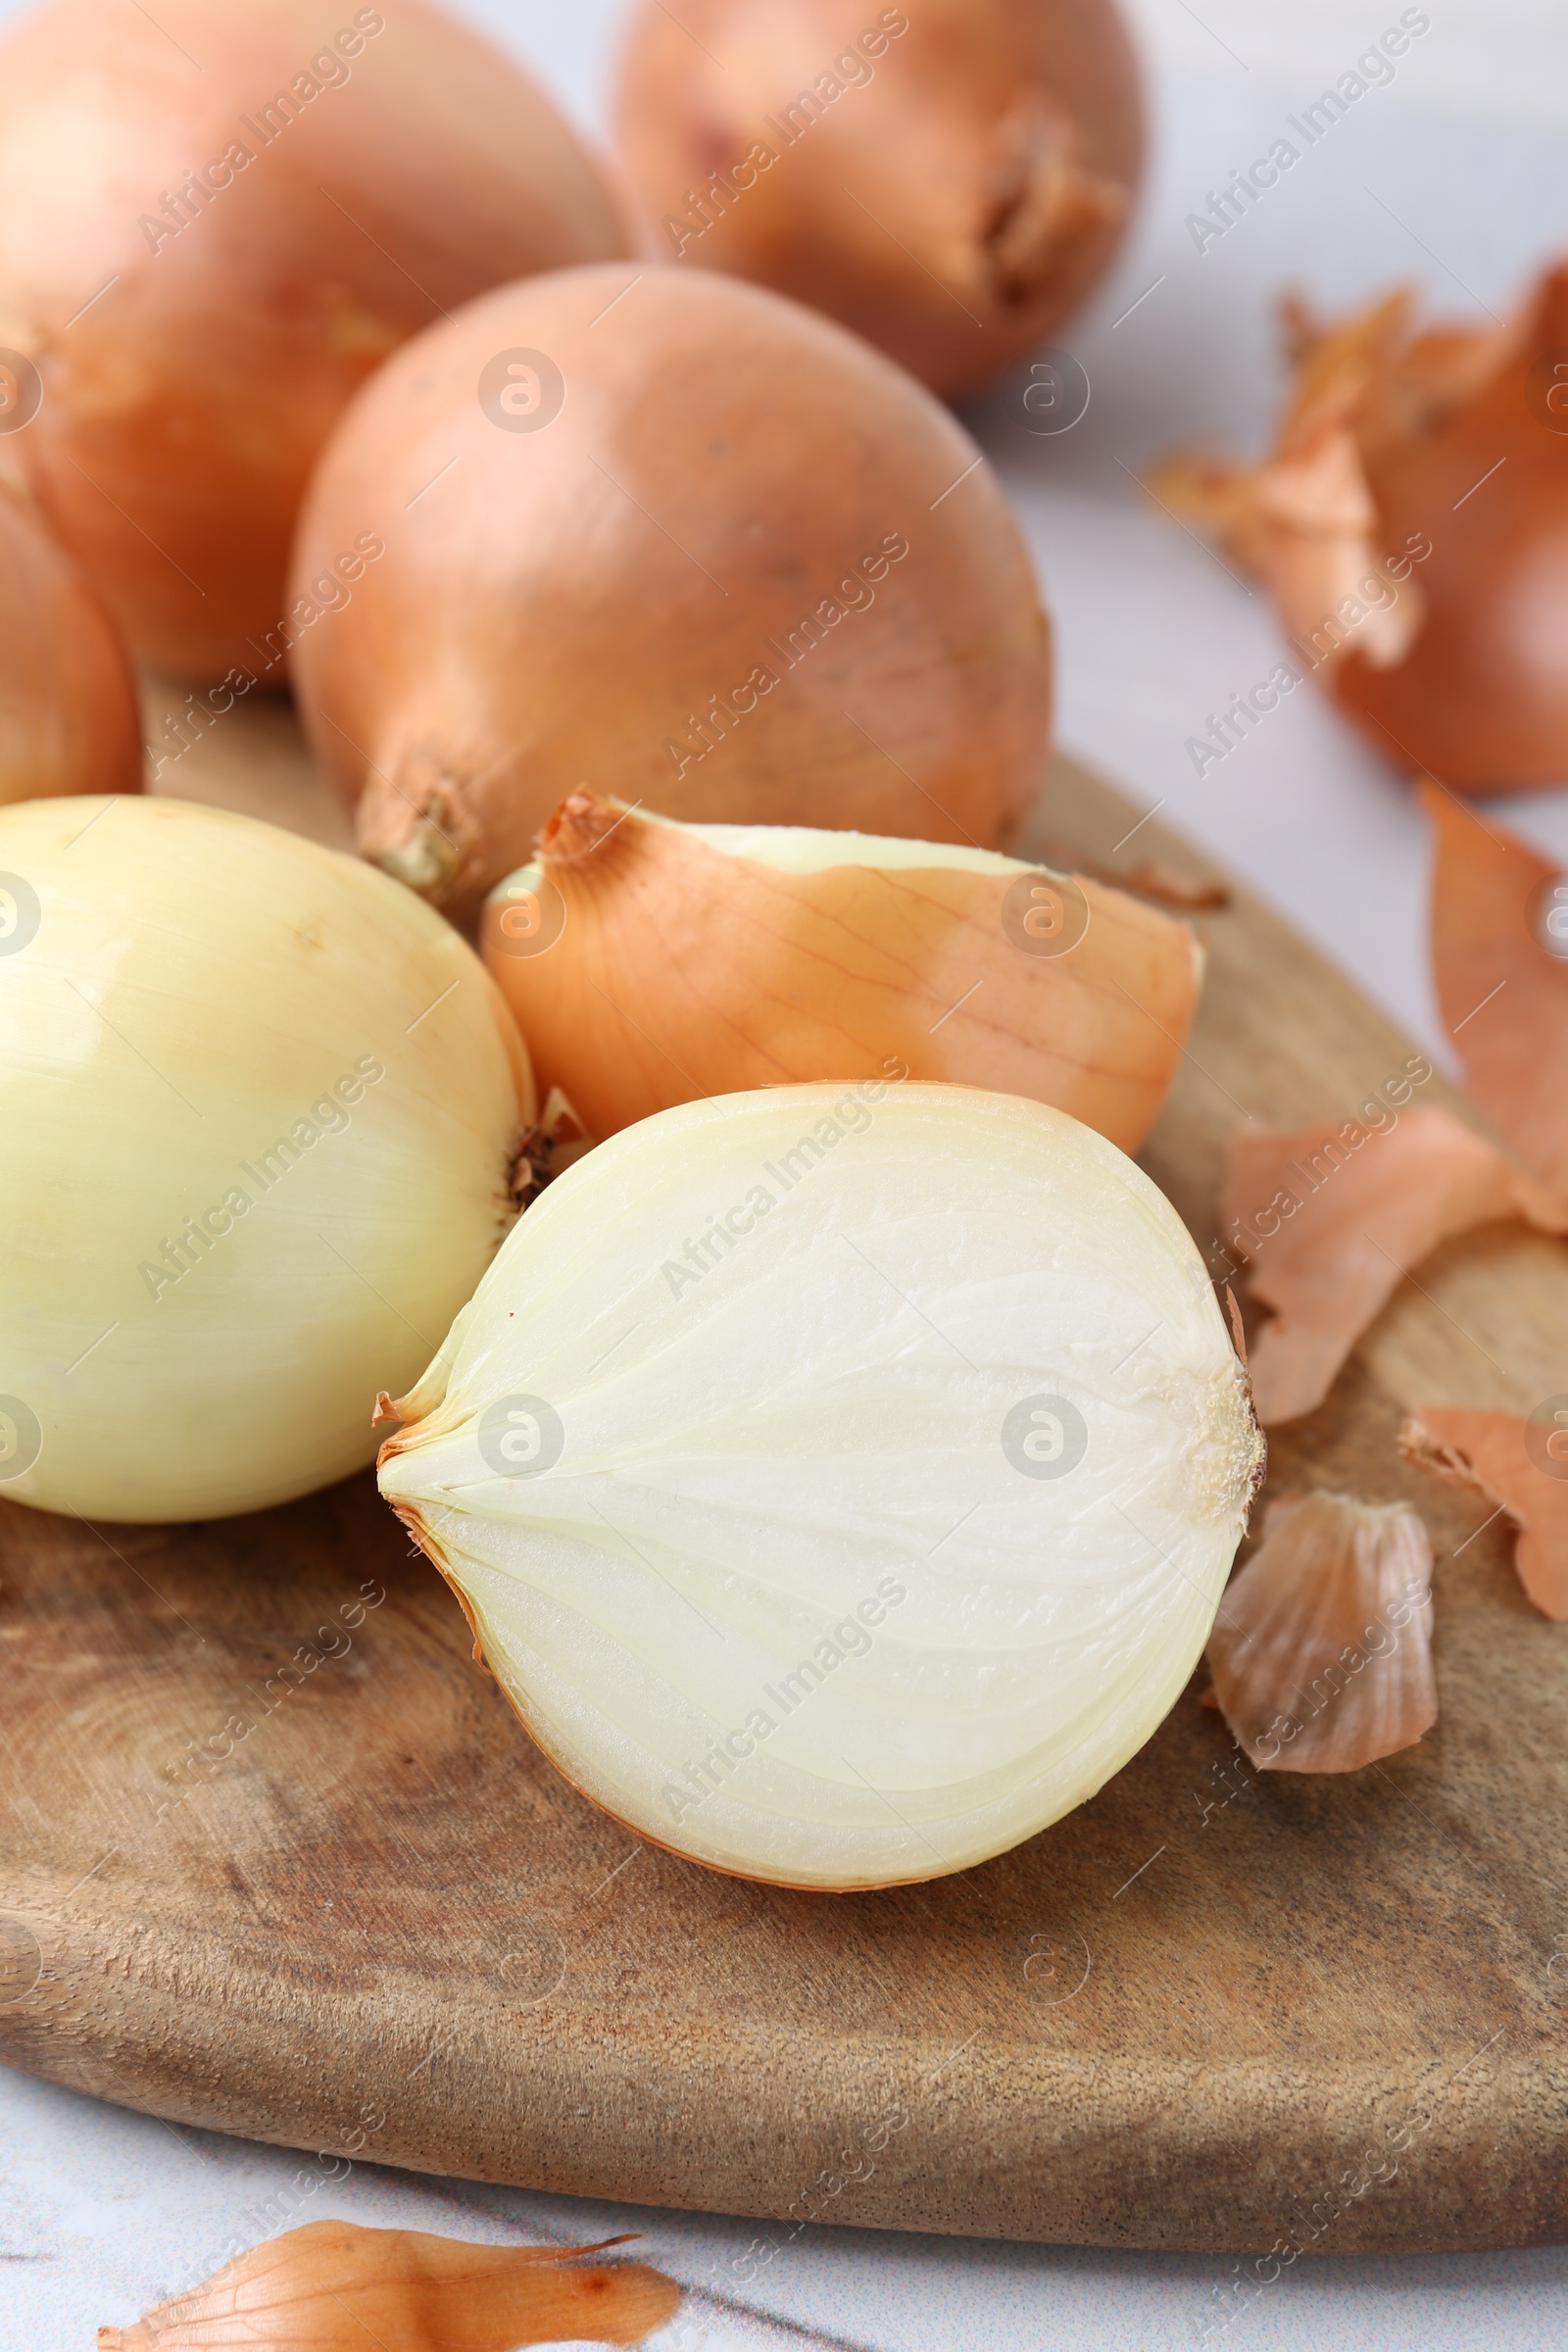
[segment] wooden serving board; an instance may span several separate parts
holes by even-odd
[[[458,1605],[362,1479],[271,1515],[171,1531],[87,1528],[12,1506],[0,1510],[0,1639],[7,1804],[0,1880],[0,2056],[111,2101],[312,2151],[579,2193],[779,2218],[775,2238],[812,2220],[1102,2244],[1266,2252],[1446,2249],[1540,2243],[1568,2235],[1568,1632],[1534,1613],[1512,1576],[1508,1523],[1398,1463],[1394,1439],[1403,1409],[1437,1400],[1522,1409],[1568,1387],[1568,1251],[1499,1227],[1450,1248],[1404,1285],[1317,1416],[1274,1439],[1271,1489],[1307,1483],[1416,1502],[1435,1538],[1440,1723],[1416,1749],[1341,1780],[1250,1773],[1195,1682],[1152,1742],[1096,1799],[1021,1849],[958,1878],[868,1896],[821,1897],[742,1885],[645,1846],[560,1782],[477,1667]],[[1145,1161],[1207,1246],[1226,1134],[1236,1122],[1344,1118],[1406,1058],[1406,1041],[1260,906],[1242,895],[1215,916],[1205,1006]],[[236,714],[163,780],[185,795],[271,808],[329,836],[342,822],[304,764],[284,711]],[[1138,814],[1079,769],[1057,763],[1032,839],[1105,858]],[[1194,867],[1151,823],[1133,848]]]

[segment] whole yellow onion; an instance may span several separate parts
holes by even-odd
[[[468,25],[429,0],[49,0],[0,34],[0,364],[29,418],[15,447],[34,496],[141,658],[186,674],[217,676],[233,664],[275,683],[301,618],[283,603],[290,535],[311,468],[337,416],[367,376],[405,339],[484,289],[539,270],[609,258],[626,250],[616,203],[591,156],[532,78]],[[353,560],[362,521],[328,560]]]
[[[0,478],[0,804],[89,791],[140,791],[143,780],[143,750],[134,683],[119,632],[71,561],[49,538],[30,507]],[[0,361],[0,409],[3,414],[4,363]]]
[[[325,604],[293,652],[293,677],[312,745],[351,806],[363,854],[462,917],[527,858],[551,811],[583,782],[686,820],[821,827],[992,845],[1007,838],[1033,801],[1048,751],[1052,678],[1050,634],[1022,533],[977,448],[942,406],[866,344],[798,305],[710,271],[603,268],[555,272],[484,296],[393,356],[347,412],[314,477],[295,547],[294,595],[307,612]],[[348,597],[329,577],[334,556],[367,530],[386,547]]]
[[[533,1080],[514,1025],[470,949],[416,898],[364,864],[255,820],[164,799],[40,800],[0,808],[0,1496],[96,1519],[187,1519],[269,1506],[345,1475],[371,1457],[374,1394],[417,1372],[487,1266],[511,1220],[510,1177],[519,1123],[532,1116]]]
[[[660,257],[749,278],[819,308],[870,339],[948,398],[976,391],[1033,349],[1074,312],[1111,265],[1128,221],[1141,172],[1145,129],[1138,68],[1127,28],[1113,0],[921,0],[907,10],[852,0],[642,0],[630,13],[619,72],[617,113],[622,156]]]

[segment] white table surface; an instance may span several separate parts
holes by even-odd
[[[1432,1052],[1444,1051],[1424,957],[1425,842],[1404,786],[1305,689],[1200,783],[1182,748],[1209,710],[1280,658],[1274,620],[1204,550],[1140,502],[1129,473],[1173,438],[1205,428],[1255,443],[1278,396],[1269,306],[1286,282],[1337,305],[1407,276],[1446,308],[1502,310],[1568,225],[1568,11],[1559,0],[1430,0],[1431,30],[1240,227],[1200,256],[1183,228],[1185,215],[1400,14],[1395,0],[1128,0],[1146,40],[1157,135],[1137,231],[1111,283],[1063,337],[1089,370],[1094,398],[1081,425],[1054,440],[1029,433],[1016,381],[970,414],[1029,530],[1059,637],[1059,737],[1240,873],[1344,964]],[[683,2316],[655,2341],[662,2352],[821,2345],[870,2352],[1196,2352],[1231,2274],[1229,2259],[1120,2254],[815,2229],[760,2266],[753,2225],[441,2181],[367,2167],[303,2198],[301,2218],[327,2213],[495,2239],[578,2239],[642,2227],[648,2255],[692,2287]],[[153,2300],[203,2276],[233,2231],[269,2234],[264,2208],[308,2159],[138,2117],[0,2069],[0,2344],[6,2352],[80,2352],[100,2320],[128,2321]],[[1568,2342],[1568,2248],[1488,2255],[1303,2262],[1265,2291],[1220,2339],[1237,2352],[1528,2352]],[[621,0],[457,0],[520,53],[590,130],[598,128]],[[1568,791],[1493,806],[1568,862]]]

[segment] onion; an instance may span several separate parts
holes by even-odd
[[[71,563],[14,492],[0,481],[0,803],[90,792],[136,792],[142,788],[143,755],[137,705],[126,657],[117,631]]]
[[[0,339],[41,377],[42,404],[20,448],[31,485],[60,538],[76,555],[141,656],[182,672],[216,675],[236,664],[263,675],[283,658],[287,549],[307,475],[335,417],[366,375],[408,335],[486,287],[538,269],[612,256],[625,244],[606,184],[553,106],[516,67],[475,33],[424,0],[355,9],[350,0],[164,0],[146,10],[116,0],[51,0],[0,39]],[[351,551],[364,516],[327,560]]]
[[[511,1158],[519,1121],[532,1117],[532,1082],[514,1027],[475,956],[446,923],[363,863],[248,818],[160,799],[36,801],[0,809],[0,1239],[8,1294],[0,1335],[0,1492],[14,1501],[127,1521],[184,1519],[262,1508],[340,1477],[369,1458],[372,1397],[404,1365],[413,1376],[485,1268],[510,1220]]]
[[[295,583],[302,589],[359,528],[379,529],[389,549],[328,626],[307,634],[294,656],[300,704],[316,749],[357,809],[360,846],[401,878],[463,911],[529,857],[537,828],[582,779],[682,817],[805,824],[994,843],[1015,824],[1040,781],[1050,718],[1049,634],[1022,539],[974,444],[932,399],[860,342],[789,303],[708,273],[619,270],[565,272],[493,293],[396,356],[360,397],[325,455],[303,518]]]
[[[1269,586],[1298,661],[1388,759],[1477,793],[1558,784],[1568,777],[1568,667],[1560,657],[1568,612],[1568,379],[1558,371],[1568,341],[1568,263],[1548,270],[1507,329],[1412,328],[1410,297],[1397,294],[1330,328],[1286,306],[1297,379],[1270,458],[1250,467],[1178,457],[1156,472],[1152,486],[1168,507],[1207,524]]]
[[[485,907],[485,961],[528,1039],[542,1087],[559,1087],[590,1133],[603,1137],[656,1110],[696,1098],[797,1079],[863,1077],[879,1062],[919,1079],[952,1080],[1054,1103],[1131,1151],[1142,1139],[1166,1094],[1198,998],[1203,955],[1187,926],[1097,881],[1067,878],[984,850],[779,827],[684,826],[577,792],[549,820],[536,863],[501,885]]]
[[[1111,0],[923,0],[919,8],[877,10],[857,0],[686,0],[676,12],[645,0],[631,24],[620,73],[618,116],[622,154],[646,207],[655,250],[768,284],[817,306],[863,333],[944,394],[969,392],[1001,373],[1072,313],[1108,267],[1130,210],[1143,151],[1142,107],[1133,51]]]
[[[1247,1386],[1196,1250],[1164,1197],[1111,1145],[1058,1110],[967,1088],[873,1081],[737,1094],[662,1112],[580,1158],[523,1216],[425,1378],[395,1409],[410,1424],[382,1448],[380,1489],[460,1595],[487,1659],[533,1738],[575,1785],[641,1836],[739,1876],[827,1890],[873,1886],[959,1871],[1021,1840],[1089,1796],[1149,1738],[1181,1691],[1206,1639],[1261,1462]]]

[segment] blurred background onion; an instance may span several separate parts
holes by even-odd
[[[985,385],[1058,327],[1105,271],[1130,218],[1143,156],[1142,101],[1133,48],[1111,0],[934,0],[879,10],[856,0],[685,0],[678,17],[657,0],[643,0],[631,17],[619,69],[617,117],[621,153],[645,208],[652,252],[753,278],[814,305],[869,337],[941,393],[957,396]]]
[[[140,790],[143,755],[133,681],[120,634],[68,557],[55,545],[27,502],[0,477],[0,804],[54,796]]]
[[[529,76],[456,18],[422,0],[354,10],[343,0],[162,0],[151,14],[120,0],[49,0],[0,40],[0,345],[21,353],[41,377],[42,403],[17,447],[34,495],[144,659],[192,677],[268,667],[267,635],[280,620],[289,541],[308,471],[339,412],[363,379],[407,336],[483,288],[542,268],[611,256],[625,248],[614,199],[582,144]]]

